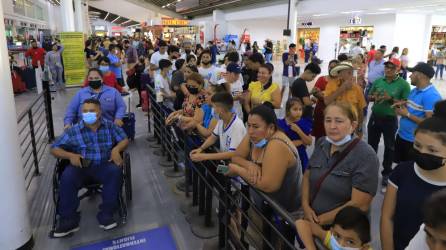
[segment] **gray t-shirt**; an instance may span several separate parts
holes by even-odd
[[[352,150],[335,168],[324,180],[318,193],[314,201],[311,205],[314,211],[319,215],[332,210],[342,205],[351,200],[352,187],[369,194],[373,196],[376,194],[378,183],[378,178],[379,160],[374,150],[365,142],[361,140]],[[336,160],[342,150],[346,148],[348,144],[342,146],[339,151],[330,156],[330,152],[331,144],[323,137],[317,141],[314,151],[309,161],[310,177],[310,199],[314,195],[316,184],[321,176],[325,174]]]

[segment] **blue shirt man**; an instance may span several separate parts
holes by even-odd
[[[101,104],[102,113],[102,117],[107,120],[111,121],[122,120],[125,114],[126,110],[126,105],[120,93],[115,89],[102,84],[97,92],[90,87],[85,87],[78,91],[71,101],[67,108],[66,113],[64,119],[64,125],[69,126],[74,124],[81,120],[82,116],[82,105],[84,101],[91,98],[95,98],[99,100]]]
[[[373,60],[369,63],[368,74],[368,82],[371,83],[375,82],[378,79],[384,77],[384,61],[383,59],[379,60],[375,60],[377,59]]]
[[[117,79],[122,79],[122,78],[121,60],[116,54],[115,47],[114,49],[111,45],[110,52],[107,57],[110,59],[110,70],[115,74]]]
[[[433,77],[435,73],[434,69],[426,63],[419,63],[413,68],[408,68],[412,73],[410,77],[412,85],[417,86],[410,93],[407,101],[398,102],[393,105],[397,114],[401,116],[398,133],[395,144],[395,153],[394,160],[396,163],[413,160],[410,153],[415,139],[415,135],[414,133],[419,123],[420,123],[425,119],[431,117],[436,103],[442,99],[441,95],[439,93],[431,83],[430,81]]]
[[[83,186],[86,180],[93,180],[102,185],[102,202],[97,218],[102,229],[108,230],[118,226],[113,216],[119,205],[118,201],[123,179],[121,166],[123,162],[121,154],[128,145],[128,140],[124,131],[109,120],[101,118],[101,103],[95,97],[85,100],[82,106],[82,120],[64,132],[54,143],[51,148],[51,152],[56,158],[68,160],[69,162],[64,169],[60,169],[59,198],[57,212],[59,216],[57,226],[52,236],[55,237],[63,237],[79,230],[79,224],[80,218],[77,210],[79,206],[78,189]],[[62,167],[60,163],[58,167]]]

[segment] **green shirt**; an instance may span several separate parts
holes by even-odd
[[[394,101],[405,100],[407,99],[410,92],[410,87],[409,83],[400,77],[396,77],[392,82],[388,83],[385,77],[384,77],[378,79],[374,81],[371,89],[368,95],[384,95],[385,92],[393,99],[389,100],[382,100],[374,103],[372,110],[373,114],[379,117],[390,116],[397,116],[394,110],[391,106],[393,105]]]

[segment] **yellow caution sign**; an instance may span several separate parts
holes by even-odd
[[[61,44],[64,46],[63,57],[65,79],[66,81],[66,86],[79,86],[83,84],[85,78],[86,70],[85,61],[84,46],[84,34],[81,32],[61,32],[60,35]]]

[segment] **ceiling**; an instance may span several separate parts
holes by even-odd
[[[92,22],[96,20],[104,20],[112,23],[116,25],[121,25],[119,26],[127,27],[137,25],[139,24],[139,22],[125,17],[120,16],[116,14],[109,12],[90,6],[89,6],[88,10],[89,14],[89,18],[91,22]]]
[[[212,14],[213,10],[217,9],[224,10],[241,7],[248,6],[253,4],[257,4],[262,3],[269,2],[272,0],[190,0],[187,2],[194,2],[198,3],[198,6],[177,11],[177,3],[185,0],[142,0],[156,5],[162,8],[170,10],[187,17],[193,17],[203,15]]]
[[[390,1],[386,0],[365,0],[361,1],[349,0],[337,0],[337,5],[326,5],[327,0],[304,0],[299,3],[298,8],[298,15],[301,19],[310,17],[315,18],[323,18],[332,16],[347,15],[352,15],[356,14],[361,15],[375,15],[393,13],[407,13],[440,14],[444,15],[446,12],[446,0],[394,0]]]

